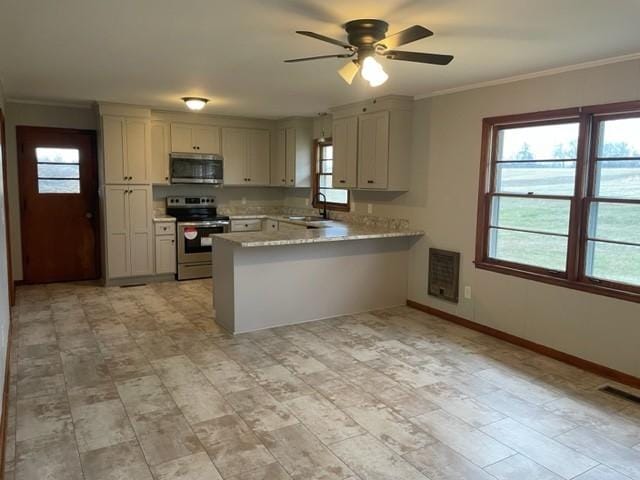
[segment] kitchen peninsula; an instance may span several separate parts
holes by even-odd
[[[407,297],[408,250],[413,242],[425,232],[414,230],[385,228],[329,221],[314,225],[310,228],[219,234],[213,236],[215,257],[213,264],[214,300],[217,322],[232,333],[241,333],[404,304]]]

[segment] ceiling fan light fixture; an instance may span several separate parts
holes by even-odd
[[[354,79],[360,68],[360,66],[357,60],[350,60],[341,68],[338,71],[339,76],[348,84],[351,85]]]
[[[197,111],[202,110],[205,106],[209,100],[209,99],[201,97],[182,97],[182,99],[190,110]]]
[[[375,87],[379,86],[383,84],[388,80],[388,76],[381,65],[371,56],[367,56],[362,63],[362,77],[368,81],[371,87]]]

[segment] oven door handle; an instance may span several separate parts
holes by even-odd
[[[231,221],[222,220],[220,221],[213,221],[191,222],[178,222],[178,227],[184,226],[205,227],[218,226],[222,226],[229,225]]]

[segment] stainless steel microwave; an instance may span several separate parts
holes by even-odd
[[[223,156],[216,154],[182,154],[174,153],[170,155],[170,163],[171,183],[176,184],[223,184]]]

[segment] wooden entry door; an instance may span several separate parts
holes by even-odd
[[[33,127],[16,127],[19,162],[23,275],[25,283],[41,283],[95,279],[99,277],[98,192],[96,145],[96,136],[94,131]]]

